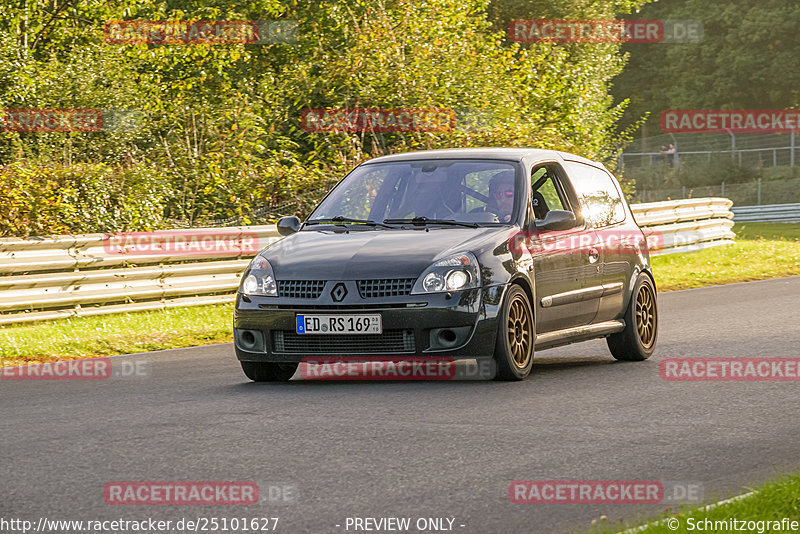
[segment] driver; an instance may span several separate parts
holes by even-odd
[[[498,173],[491,178],[489,184],[489,200],[485,208],[486,212],[495,213],[501,222],[509,222],[511,218],[511,214],[513,210],[514,204],[515,176],[514,171],[509,170]]]

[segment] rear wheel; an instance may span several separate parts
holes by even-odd
[[[521,380],[527,377],[531,371],[533,360],[533,348],[535,329],[532,310],[526,292],[519,286],[514,284],[510,286],[500,311],[498,318],[499,323],[494,357],[497,365],[497,373],[496,378],[500,380]]]
[[[657,338],[658,328],[657,300],[655,287],[649,276],[643,273],[638,278],[624,318],[626,325],[623,331],[612,335],[607,338],[607,344],[615,359],[627,361],[641,361],[647,359],[653,354]]]
[[[296,372],[298,365],[297,363],[250,362],[246,361],[241,361],[240,363],[245,374],[249,379],[255,382],[280,381],[288,381]]]

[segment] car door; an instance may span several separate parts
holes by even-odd
[[[632,275],[634,263],[642,248],[643,235],[633,220],[627,213],[622,195],[616,180],[604,169],[580,162],[566,161],[565,165],[568,170],[577,195],[581,203],[584,217],[589,225],[595,229],[598,237],[597,249],[600,251],[603,292],[595,323],[616,319],[624,308],[625,287]]]
[[[562,166],[555,163],[534,166],[531,170],[531,211],[534,219],[529,244],[533,259],[536,292],[535,313],[538,334],[589,324],[593,321],[598,309],[602,288],[600,268],[601,263],[600,253],[595,246],[597,239],[594,230],[581,221],[578,200]],[[565,230],[539,231],[534,225],[542,223],[547,212],[553,210],[572,211],[578,221],[575,227]]]

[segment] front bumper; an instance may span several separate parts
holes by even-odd
[[[353,282],[328,282],[319,299],[297,299],[274,297],[237,296],[234,317],[234,345],[237,358],[241,361],[266,362],[301,362],[304,358],[319,357],[335,359],[374,357],[387,358],[428,357],[462,359],[489,359],[493,357],[497,330],[497,315],[506,285],[501,284],[457,292],[361,299]],[[296,314],[341,314],[379,313],[382,318],[383,335],[343,334],[295,334]],[[344,283],[352,297],[335,304],[329,296],[334,284]]]

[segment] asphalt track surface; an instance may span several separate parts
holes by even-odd
[[[666,509],[668,504],[512,504],[507,495],[509,483],[515,480],[658,480],[702,483],[704,503],[746,492],[748,487],[800,467],[800,407],[797,382],[674,382],[661,379],[658,361],[664,357],[749,356],[800,356],[800,277],[666,293],[659,296],[661,326],[657,353],[647,362],[617,363],[610,356],[602,339],[537,353],[533,375],[525,382],[294,382],[283,384],[255,384],[245,380],[229,344],[142,354],[126,358],[151,364],[150,377],[99,381],[0,381],[1,431],[0,518],[93,520],[98,519],[280,517],[277,533],[344,533],[347,517],[454,517],[454,533],[524,533],[585,531],[602,514],[621,528]],[[249,506],[111,506],[104,501],[103,486],[112,481],[225,481],[254,481],[264,486],[293,486],[296,492],[290,503],[267,502]]]

